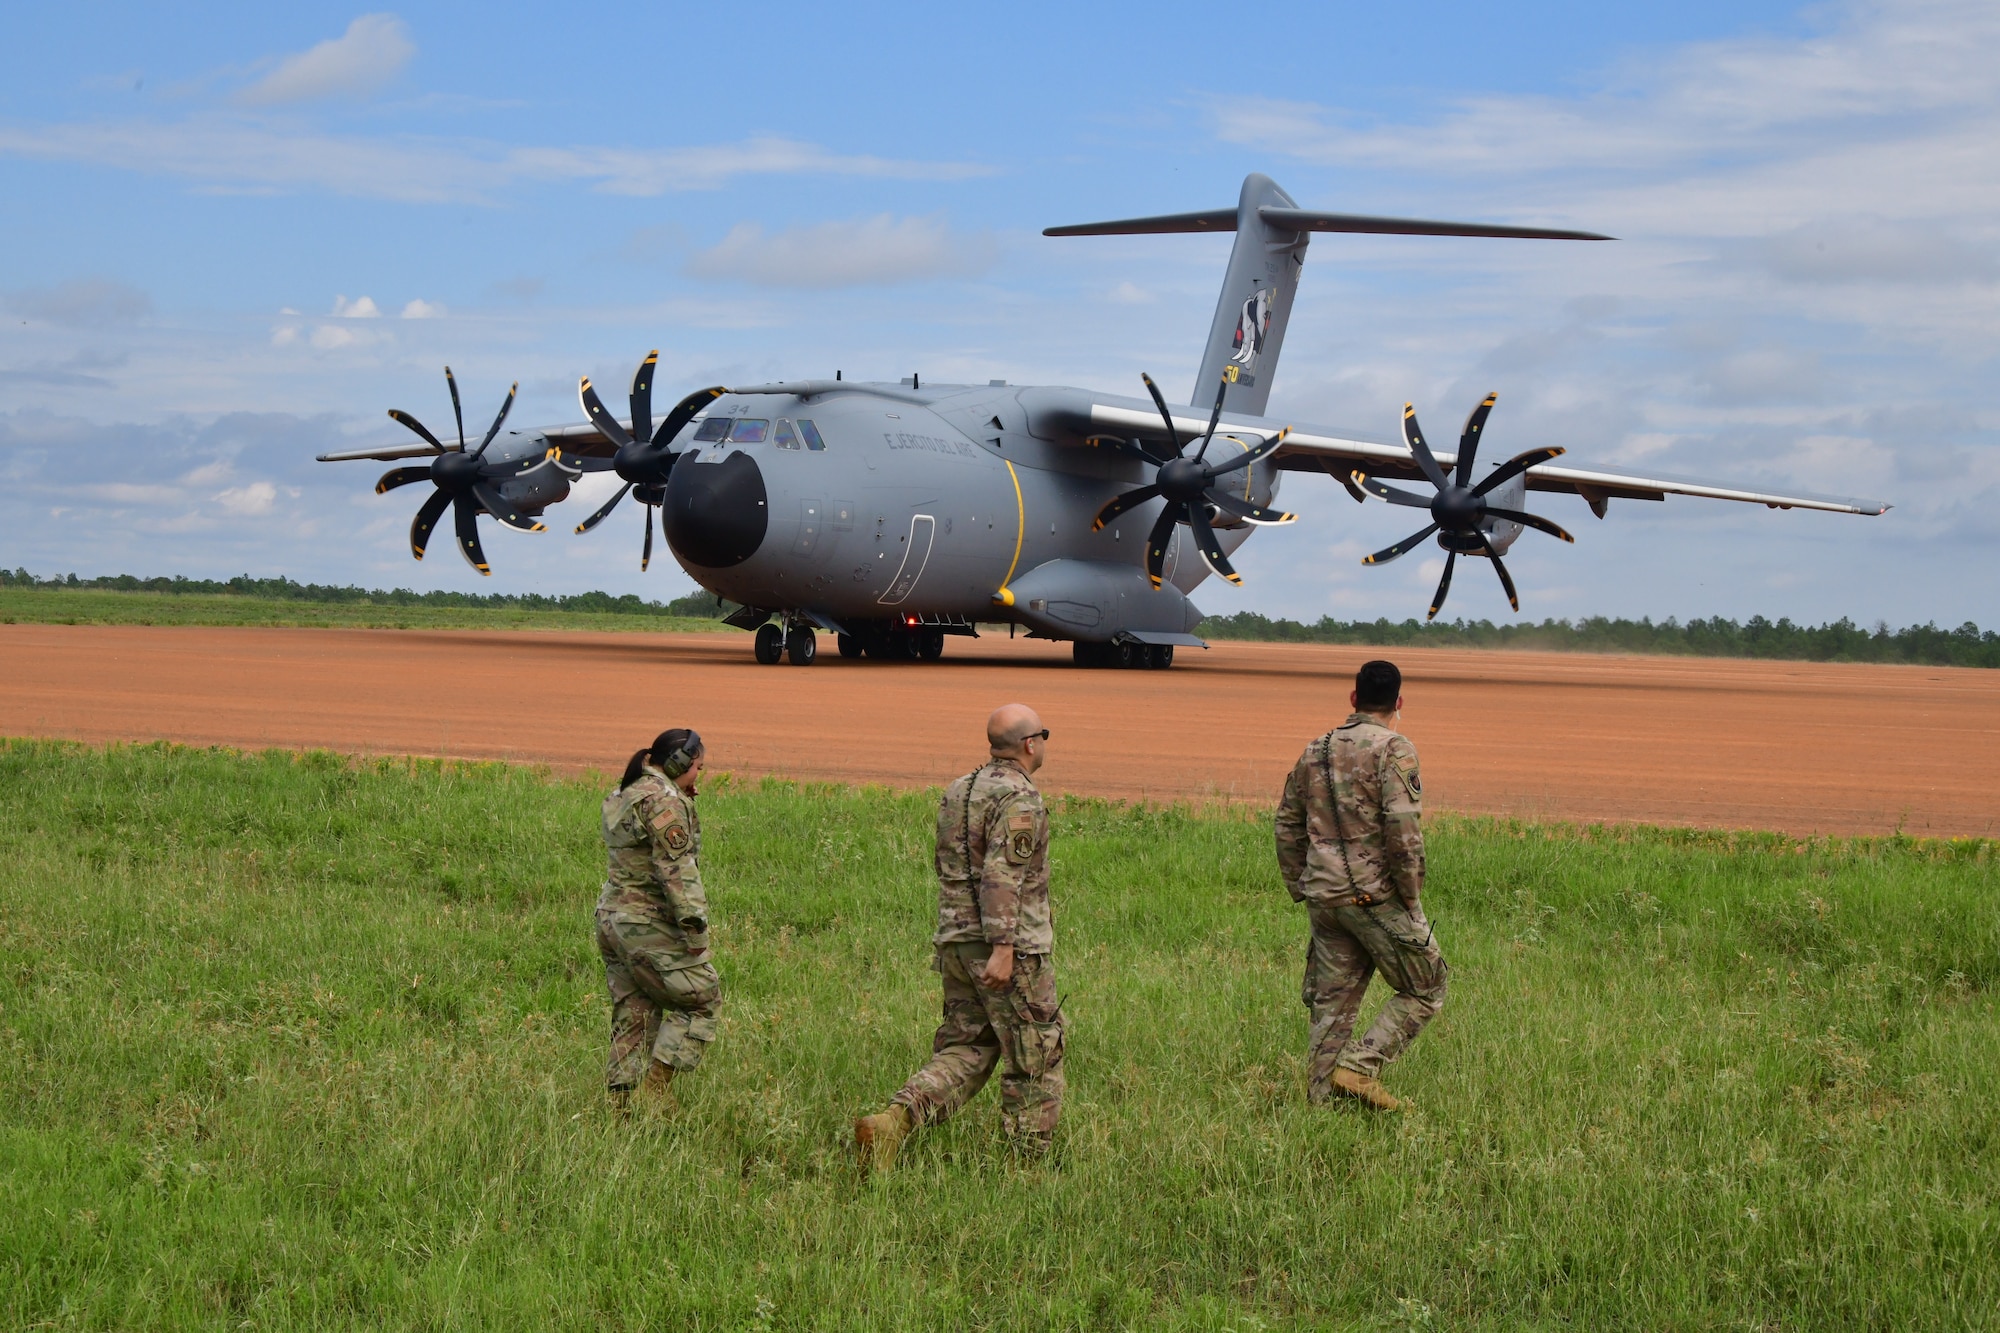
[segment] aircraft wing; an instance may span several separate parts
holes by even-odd
[[[592,424],[586,422],[505,432],[504,437],[528,437],[533,447],[525,452],[534,452],[552,446],[559,447],[565,455],[582,458],[612,458],[617,448]],[[327,462],[365,460],[386,461],[435,456],[436,450],[421,440],[400,441],[354,450],[332,452],[316,456],[316,461]],[[503,447],[502,453],[517,456],[523,451]],[[544,443],[532,444],[537,438]]]
[[[1602,517],[1608,499],[1659,500],[1675,495],[1759,503],[1778,509],[1795,508],[1878,516],[1892,506],[1879,500],[1769,489],[1752,485],[1573,463],[1565,458],[1538,465],[1526,472],[1529,490],[1578,494]],[[1277,466],[1286,470],[1322,470],[1345,483],[1353,470],[1377,477],[1416,480],[1423,476],[1404,444],[1362,438],[1353,433],[1311,426],[1294,426],[1274,454]],[[1115,436],[1165,441],[1166,435],[1160,414],[1148,403],[1097,396],[1088,404],[1087,415],[1076,410],[1080,403],[1048,402],[1044,417],[1053,426],[1067,416],[1072,436]],[[1243,435],[1270,435],[1287,426],[1281,419],[1243,417],[1225,412],[1217,431]],[[1199,438],[1208,426],[1208,415],[1191,408],[1172,408],[1174,429],[1182,441]],[[1434,447],[1437,460],[1447,471],[1455,466],[1455,453]]]

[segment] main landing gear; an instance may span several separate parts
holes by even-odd
[[[1077,641],[1073,643],[1073,659],[1076,666],[1084,668],[1147,669],[1162,670],[1171,668],[1175,648],[1170,644],[1142,644],[1127,640],[1107,643],[1092,643]]]
[[[817,650],[817,637],[810,625],[794,626],[788,631],[776,622],[766,622],[755,631],[753,650],[756,662],[766,665],[776,664],[783,658],[788,658],[791,664],[797,666],[809,666],[815,661]]]
[[[946,635],[942,629],[921,625],[910,628],[866,626],[837,636],[838,653],[844,659],[868,658],[891,661],[936,661],[943,656]],[[771,665],[787,659],[793,666],[811,666],[817,655],[817,637],[813,625],[802,623],[787,627],[776,621],[768,621],[755,630],[753,653],[758,664]]]

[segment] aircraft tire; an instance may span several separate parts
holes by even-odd
[[[795,666],[809,666],[815,661],[817,652],[817,635],[810,626],[800,626],[792,629],[786,639],[786,650],[790,663]]]
[[[1150,669],[1160,670],[1169,669],[1173,663],[1174,646],[1170,644],[1147,645],[1146,652],[1146,666]]]
[[[854,636],[847,634],[839,634],[837,638],[837,646],[839,654],[843,659],[857,659],[862,657],[865,650],[862,641]]]
[[[1145,658],[1141,647],[1128,641],[1107,645],[1108,664],[1120,669],[1132,669],[1145,664]]]
[[[924,661],[935,661],[942,657],[945,645],[945,637],[941,630],[929,629],[914,637],[918,655]]]
[[[756,630],[754,641],[754,655],[757,662],[764,665],[777,664],[784,652],[785,636],[781,627],[774,622],[767,622]]]

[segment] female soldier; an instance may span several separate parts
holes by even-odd
[[[721,983],[709,954],[708,910],[699,873],[700,832],[694,802],[705,753],[702,739],[690,729],[676,728],[662,732],[648,748],[634,752],[617,787],[604,799],[601,828],[608,854],[608,876],[596,909],[597,938],[612,1003],[612,1031],[607,1083],[615,1109],[626,1112],[633,1087],[641,1085],[657,1110],[665,1107],[668,1086],[677,1071],[694,1069],[715,1033]]]

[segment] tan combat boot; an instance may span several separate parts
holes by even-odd
[[[1404,1110],[1404,1103],[1393,1096],[1374,1078],[1340,1066],[1336,1069],[1332,1081],[1336,1094],[1363,1101],[1373,1108],[1386,1111]]]
[[[856,1118],[854,1130],[860,1165],[864,1173],[885,1173],[893,1167],[900,1145],[916,1127],[908,1107],[894,1102],[884,1112]]]
[[[657,1115],[674,1109],[675,1103],[670,1089],[676,1070],[672,1067],[656,1061],[650,1065],[642,1086],[642,1093],[647,1109]]]

